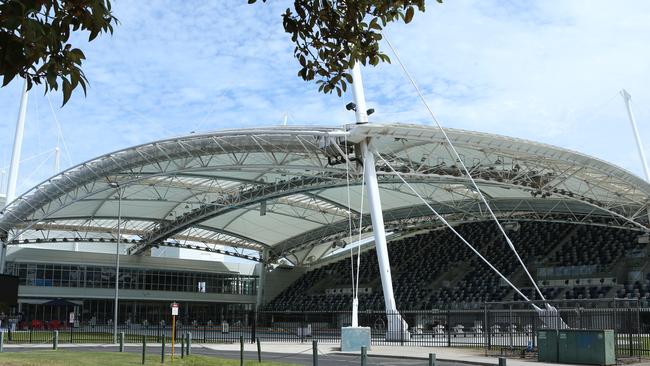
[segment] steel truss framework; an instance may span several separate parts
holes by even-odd
[[[340,128],[294,127],[230,130],[158,141],[107,154],[74,167],[34,187],[7,207],[0,218],[0,229],[7,232],[7,245],[22,245],[24,240],[51,243],[70,241],[102,242],[117,238],[117,196],[110,183],[118,183],[124,190],[122,198],[123,237],[131,254],[141,254],[153,245],[173,245],[247,257],[250,251],[269,250],[269,261],[283,256],[298,264],[321,259],[348,238],[348,191],[354,226],[359,224],[362,168],[359,164],[357,143],[371,136],[374,148],[451,222],[462,222],[487,219],[486,210],[447,148],[438,129],[424,126],[395,124],[381,125],[344,126]],[[448,129],[448,133],[494,211],[504,219],[550,220],[619,226],[647,232],[650,185],[627,171],[605,162],[571,151],[528,141],[474,132]],[[387,227],[399,234],[405,227],[432,227],[437,225],[435,218],[388,168],[378,163],[377,170]],[[370,230],[369,217],[364,214],[361,230]]]

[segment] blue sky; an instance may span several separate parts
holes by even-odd
[[[292,44],[282,29],[280,14],[293,2],[277,0],[248,6],[245,0],[194,1],[114,1],[114,12],[121,22],[113,36],[104,35],[91,43],[79,42],[88,57],[83,67],[91,84],[86,98],[78,92],[63,109],[59,94],[50,95],[54,114],[41,90],[35,89],[30,96],[19,188],[20,193],[53,174],[53,151],[56,144],[58,119],[66,144],[62,160],[62,169],[108,152],[157,139],[198,131],[280,124],[286,112],[292,125],[338,125],[355,120],[343,107],[352,97],[318,94],[316,85],[297,79],[298,64],[292,59]],[[427,12],[418,14],[410,25],[391,25],[385,30],[444,126],[478,130],[535,140],[573,149],[613,162],[640,175],[642,171],[619,90],[624,87],[631,93],[642,138],[650,148],[650,49],[646,46],[650,35],[650,2],[643,0],[619,2],[595,0],[516,1],[450,0],[441,5],[429,0]],[[363,71],[369,107],[377,109],[371,121],[431,124],[429,116],[396,62]],[[20,80],[0,90],[0,167],[8,167],[20,95]]]

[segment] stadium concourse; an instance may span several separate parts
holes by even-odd
[[[400,312],[485,309],[486,303],[521,299],[455,237],[399,177],[403,178],[496,267],[533,300],[537,297],[477,192],[449,150],[439,128],[391,123],[334,127],[272,127],[228,130],[171,138],[116,151],[79,164],[33,187],[6,207],[0,219],[4,247],[3,272],[20,277],[19,298],[13,314],[21,314],[19,329],[37,322],[64,321],[70,312],[75,313],[75,326],[110,322],[116,278],[113,253],[119,240],[121,268],[117,279],[120,287],[119,324],[135,327],[165,321],[171,301],[181,302],[181,323],[197,325],[228,321],[246,327],[253,318],[236,315],[248,312],[317,312],[350,311],[352,287],[349,247],[360,246],[360,307],[362,311],[384,309],[367,205],[361,205],[363,177],[358,143],[369,139],[378,156],[377,171],[397,303]],[[626,298],[646,306],[649,296],[648,240],[650,184],[613,164],[572,151],[526,140],[462,130],[445,129],[490,206],[505,228],[548,300],[572,300]],[[182,258],[186,252],[215,253],[219,262]],[[413,328],[436,328],[425,316],[410,319]],[[238,265],[223,260],[224,256],[238,257]],[[476,320],[466,320],[464,326],[477,328]],[[452,324],[441,325],[449,332]]]

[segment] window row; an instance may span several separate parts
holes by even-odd
[[[153,270],[133,268],[120,268],[119,275],[119,284],[121,289],[188,292],[198,292],[249,295],[256,295],[257,277],[233,274],[176,271],[166,270]],[[8,273],[19,277],[19,285],[30,286],[99,288],[115,288],[115,268],[99,266],[21,263],[10,263],[7,267]]]

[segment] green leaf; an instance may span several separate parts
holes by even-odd
[[[405,16],[404,21],[406,24],[410,23],[413,18],[414,14],[414,8],[412,7],[408,7]]]
[[[14,79],[17,74],[12,72],[6,72],[6,70],[3,79],[3,83],[2,85],[3,87],[7,85]]]
[[[66,104],[69,99],[70,99],[73,88],[74,89],[70,82],[67,79],[63,78],[62,90],[63,92],[63,100],[62,107]]]

